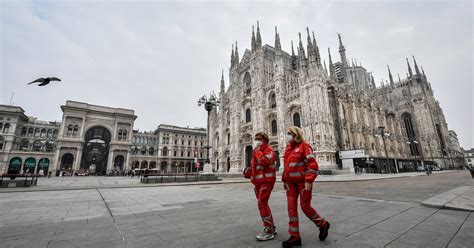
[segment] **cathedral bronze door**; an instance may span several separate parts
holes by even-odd
[[[90,174],[105,175],[107,170],[107,163],[109,150],[109,146],[111,139],[111,134],[106,128],[99,126],[91,128],[87,131],[84,138],[85,142],[84,144],[81,165],[81,169],[87,170]]]
[[[252,151],[252,146],[246,146],[245,149],[245,167],[251,167]]]

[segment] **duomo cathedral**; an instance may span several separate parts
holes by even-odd
[[[291,52],[282,50],[279,33],[275,27],[274,45],[263,44],[258,23],[255,31],[252,27],[251,49],[245,49],[241,58],[237,43],[232,48],[229,73],[229,85],[225,83],[223,74],[221,79],[219,95],[220,105],[211,115],[212,162],[216,170],[236,172],[250,164],[254,133],[265,130],[270,136],[270,144],[281,158],[276,162],[281,171],[282,155],[286,146],[285,137],[289,126],[295,125],[301,127],[305,134],[305,138],[313,147],[321,170],[343,169],[339,154],[344,151],[360,151],[364,156],[355,161],[358,166],[378,172],[391,171],[401,172],[414,170],[421,164],[430,164],[440,168],[452,166],[459,155],[459,144],[452,141],[448,128],[444,115],[426,75],[415,59],[407,60],[407,76],[394,78],[388,67],[388,81],[377,86],[371,73],[359,63],[348,60],[341,35],[338,34],[339,47],[337,55],[329,50],[328,65],[320,55],[320,50],[315,35],[307,29],[306,35],[299,34],[299,41],[295,48],[291,45]],[[302,42],[306,38],[305,46]]]

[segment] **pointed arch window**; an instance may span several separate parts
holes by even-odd
[[[277,122],[274,118],[271,122],[271,131],[272,135],[276,135],[278,131],[277,124]]]
[[[298,112],[294,114],[293,117],[293,125],[301,128],[301,124],[300,115]]]
[[[246,123],[252,122],[251,121],[251,111],[250,109],[246,109],[245,116]]]
[[[272,109],[273,109],[277,107],[276,98],[276,97],[275,93],[271,93],[270,96],[269,101],[271,110]]]

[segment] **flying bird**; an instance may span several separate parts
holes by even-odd
[[[29,83],[27,84],[29,85],[35,83],[41,83],[37,86],[44,86],[48,84],[52,81],[61,81],[61,79],[54,77],[49,77],[47,78],[40,78],[36,80]]]

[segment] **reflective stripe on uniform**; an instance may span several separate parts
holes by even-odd
[[[289,217],[289,221],[292,222],[298,222],[299,220],[299,218],[297,217]]]
[[[289,166],[291,167],[302,166],[306,164],[303,162],[292,162],[294,163],[289,163]]]
[[[299,228],[297,227],[289,227],[289,231],[292,232],[299,232]]]
[[[309,169],[308,168],[307,172],[313,174],[317,175],[318,173],[318,171],[317,170]]]
[[[267,173],[266,172],[265,177],[276,177],[276,174],[274,173]]]
[[[263,174],[257,175],[256,174],[255,179],[260,179],[266,177],[276,177],[276,173],[267,173]]]
[[[262,170],[265,168],[263,166],[257,165],[256,168],[256,170]]]
[[[315,158],[314,154],[308,154],[306,157],[306,159]]]
[[[266,221],[270,221],[271,220],[271,216],[266,216],[261,218],[263,219],[261,220]]]
[[[291,177],[295,177],[302,176],[302,173],[300,172],[293,172],[289,173],[290,178]]]

